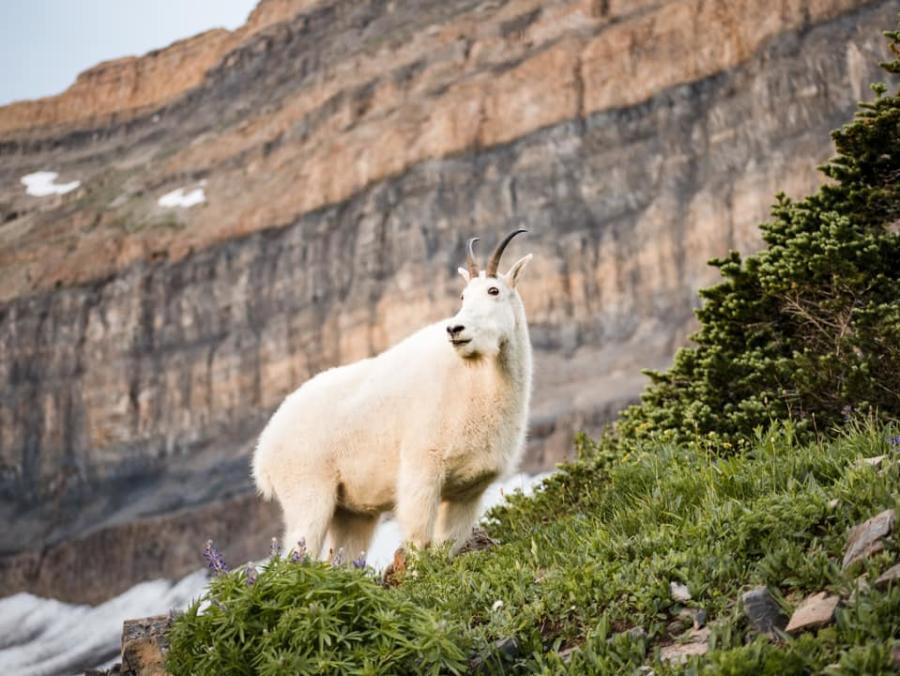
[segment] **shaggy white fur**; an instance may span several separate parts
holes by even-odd
[[[405,539],[418,547],[449,541],[462,545],[477,516],[480,495],[492,481],[513,472],[523,451],[532,378],[532,355],[524,306],[515,286],[531,255],[516,262],[507,274],[494,277],[459,269],[466,281],[461,310],[455,317],[426,327],[377,356],[320,373],[287,397],[262,433],[253,460],[253,477],[264,498],[277,497],[284,511],[286,548],[303,538],[312,555],[321,555],[326,534],[330,537],[325,553],[342,551],[348,560],[366,551],[380,514],[393,509]]]

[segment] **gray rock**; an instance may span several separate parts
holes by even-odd
[[[839,596],[829,595],[824,591],[813,595],[804,600],[793,614],[786,628],[787,633],[794,635],[821,628],[831,623],[834,618],[834,613],[840,601]]]
[[[772,596],[767,587],[760,586],[746,592],[742,595],[741,600],[745,615],[755,631],[762,634],[772,635],[776,629],[782,629],[786,626],[788,619]]]
[[[881,540],[893,531],[895,523],[895,513],[893,509],[887,509],[853,528],[848,535],[848,545],[844,555],[842,566],[845,569],[855,563],[883,550],[884,546]]]
[[[705,610],[701,608],[684,608],[678,612],[678,618],[688,621],[694,629],[700,629],[705,626],[707,618],[707,614]]]
[[[624,632],[633,640],[639,640],[647,638],[647,631],[642,627],[634,627]]]
[[[880,590],[888,589],[893,584],[900,580],[900,562],[891,567],[876,579],[875,583],[875,587]]]
[[[874,456],[876,457],[864,458],[860,459],[856,464],[859,466],[870,466],[876,469],[880,468],[886,458],[886,455]]]
[[[458,551],[457,554],[461,554],[489,549],[497,545],[497,541],[489,536],[485,530],[481,528],[473,528],[470,536]]]
[[[692,599],[688,586],[675,581],[671,581],[669,586],[671,598],[675,601],[683,603]]]
[[[667,632],[670,637],[677,637],[684,633],[690,625],[682,619],[675,619],[667,624]]]
[[[495,650],[504,661],[513,659],[520,654],[520,647],[517,641],[513,636],[509,638],[499,639],[494,642],[493,646]],[[485,658],[481,655],[475,655],[469,659],[469,673],[482,673],[485,669]]]
[[[514,658],[520,654],[520,646],[515,638],[506,638],[495,641],[494,647],[502,656],[509,658]]]
[[[710,631],[707,627],[703,629],[691,631],[686,642],[678,643],[660,648],[660,659],[669,662],[676,664],[686,662],[689,657],[704,654],[709,651],[709,643],[708,643]]]

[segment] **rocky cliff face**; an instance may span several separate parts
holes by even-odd
[[[321,369],[376,353],[424,323],[454,310],[464,239],[475,234],[488,239],[522,223],[531,233],[513,246],[537,254],[523,287],[536,354],[536,387],[527,468],[544,468],[565,457],[573,430],[594,430],[640,390],[640,368],[663,366],[690,329],[697,289],[714,279],[704,262],[733,248],[751,250],[775,191],[801,196],[818,185],[815,166],[829,156],[828,131],[849,117],[883,57],[880,30],[893,25],[897,6],[890,1],[790,0],[768,9],[755,2],[680,0],[379,2],[264,0],[243,29],[208,33],[146,56],[98,66],[59,97],[0,108],[0,515],[11,526],[0,535],[0,593],[26,588],[75,600],[98,600],[144,577],[179,574],[196,565],[192,533],[227,532],[232,560],[262,553],[279,527],[269,508],[248,496],[247,454],[264,421],[285,394]],[[36,197],[20,180],[39,171],[53,171],[71,191]],[[62,572],[85,564],[102,541],[105,555],[78,578]]]

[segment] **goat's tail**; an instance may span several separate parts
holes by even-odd
[[[268,472],[261,467],[262,453],[261,443],[255,450],[252,463],[252,475],[258,491],[263,498],[270,500],[275,497],[275,493],[274,486]]]

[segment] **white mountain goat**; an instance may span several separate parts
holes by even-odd
[[[284,511],[286,547],[304,539],[310,554],[319,556],[327,530],[330,549],[352,559],[366,550],[380,514],[393,509],[406,541],[420,547],[450,541],[458,548],[467,538],[478,515],[480,496],[492,481],[514,470],[523,451],[532,378],[532,355],[524,306],[515,286],[532,255],[519,259],[505,275],[497,272],[502,253],[513,237],[526,231],[520,228],[499,242],[484,271],[480,272],[474,256],[475,237],[467,243],[467,269],[458,268],[466,283],[459,312],[450,319],[427,326],[377,356],[319,373],[286,398],[262,432],[253,460],[253,477],[264,498],[277,497]]]

